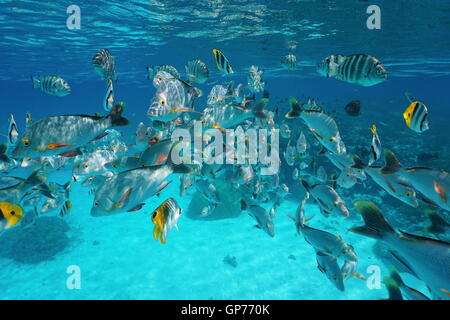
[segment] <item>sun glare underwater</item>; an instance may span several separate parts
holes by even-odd
[[[450,2],[425,0],[369,1],[306,0],[104,1],[71,0],[45,1],[26,0],[0,2],[0,85],[2,100],[0,123],[0,284],[1,299],[205,299],[359,300],[396,299],[419,300],[450,299],[450,124],[450,37]]]

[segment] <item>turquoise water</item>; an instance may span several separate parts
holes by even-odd
[[[102,103],[106,86],[92,66],[92,57],[100,48],[108,48],[115,58],[118,81],[114,83],[116,101],[126,101],[125,116],[131,120],[130,126],[117,128],[126,144],[133,143],[135,130],[139,122],[152,125],[146,113],[156,90],[147,78],[146,65],[171,64],[183,73],[187,60],[198,58],[206,63],[210,72],[209,81],[197,86],[205,93],[196,103],[197,110],[203,110],[209,92],[215,84],[246,83],[248,70],[252,64],[263,69],[266,88],[270,93],[269,111],[279,107],[281,115],[288,111],[287,97],[314,97],[336,121],[349,153],[358,153],[369,148],[371,140],[370,126],[376,123],[383,148],[392,149],[405,167],[424,166],[446,171],[450,170],[448,137],[450,66],[448,37],[450,4],[444,1],[377,1],[382,11],[381,30],[368,30],[366,24],[368,2],[362,1],[216,1],[108,1],[47,1],[1,1],[0,6],[0,71],[0,88],[2,99],[0,118],[0,132],[7,134],[9,113],[14,114],[20,133],[25,132],[25,113],[30,112],[34,120],[56,115],[104,113]],[[318,269],[314,250],[296,231],[294,224],[285,214],[294,214],[303,195],[300,183],[292,179],[292,168],[281,159],[280,181],[289,187],[290,193],[276,210],[274,239],[255,227],[255,220],[244,212],[240,212],[239,197],[228,194],[223,217],[198,219],[198,195],[193,185],[184,197],[179,196],[179,178],[174,174],[172,183],[159,195],[148,199],[143,210],[104,217],[91,217],[90,212],[94,197],[78,181],[71,184],[70,200],[73,206],[68,216],[60,219],[58,211],[41,215],[32,224],[24,221],[0,234],[0,287],[3,299],[378,299],[387,297],[386,288],[370,289],[366,281],[353,277],[345,281],[345,292],[339,291]],[[392,197],[368,178],[350,189],[337,188],[350,211],[350,217],[323,217],[314,201],[309,201],[305,209],[306,217],[315,216],[307,225],[335,234],[339,233],[347,243],[353,245],[358,256],[358,273],[367,279],[367,266],[380,266],[382,278],[389,276],[389,267],[373,250],[376,241],[347,231],[352,227],[363,224],[360,216],[353,207],[353,200],[372,200],[395,227],[408,232],[419,232],[430,223],[424,212],[432,210],[448,221],[448,212],[420,203],[419,208],[413,208]],[[372,87],[363,87],[321,77],[316,71],[315,65],[329,54],[367,53],[381,60],[389,75],[387,81]],[[153,239],[151,212],[169,197],[175,198],[184,212],[178,222],[179,231],[172,229],[164,246]],[[402,114],[409,103],[403,94],[408,90],[429,108],[430,130],[418,135],[406,127]],[[65,97],[51,96],[32,88],[30,75],[55,73],[68,81],[73,92]],[[224,75],[217,70],[212,53],[213,48],[221,49],[233,65],[234,75]],[[81,8],[81,30],[68,30],[66,8],[74,3]],[[48,170],[48,180],[62,184],[71,179],[73,164],[61,170]],[[69,290],[67,267],[77,265],[81,272],[81,288]],[[298,68],[292,72],[281,67],[280,59],[289,52],[297,56]],[[343,107],[352,100],[361,100],[361,116],[349,117]],[[429,296],[424,283],[403,272],[402,279],[409,285]],[[0,175],[27,177],[32,168],[15,168]],[[324,157],[318,156],[317,161],[329,174],[339,171]],[[289,123],[292,129],[308,130],[299,119]],[[422,153],[438,155],[424,161],[416,158]],[[285,150],[288,140],[280,137],[280,154]],[[31,217],[34,213],[27,209],[24,217]],[[227,257],[234,257],[236,264],[229,263]]]

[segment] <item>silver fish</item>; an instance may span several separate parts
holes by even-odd
[[[381,241],[390,247],[398,260],[402,261],[403,265],[409,269],[410,273],[426,283],[433,293],[445,299],[450,299],[443,291],[450,292],[450,244],[445,242],[409,234],[404,232],[398,233],[393,229],[380,210],[373,202],[360,200],[355,202],[355,208],[363,217],[365,225],[358,227],[351,228],[350,231]]]
[[[202,83],[206,82],[209,77],[209,71],[205,63],[202,61],[198,59],[193,59],[195,60],[190,60],[185,67],[188,81],[193,84],[202,84]]]
[[[61,96],[59,97],[65,96],[71,93],[71,90],[69,85],[65,80],[60,77],[56,76],[32,76],[31,79],[32,79],[33,87],[39,89],[45,93],[50,95]]]
[[[316,259],[319,270],[326,275],[326,276],[337,289],[344,292],[344,286],[343,277],[339,266],[336,258],[320,251],[316,251]]]
[[[293,70],[295,69],[297,64],[297,60],[296,56],[292,54],[288,54],[281,59],[281,62],[282,66],[289,70]]]
[[[269,236],[274,237],[275,235],[274,228],[273,219],[272,215],[263,208],[257,205],[251,205],[246,203],[245,200],[241,199],[241,210],[245,211],[257,221],[257,225],[256,226],[266,232]]]

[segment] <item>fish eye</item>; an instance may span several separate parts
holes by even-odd
[[[154,211],[152,215],[152,219],[155,219],[157,215],[157,211]]]
[[[30,145],[30,140],[28,139],[23,139],[22,141],[23,145],[28,146]]]
[[[94,200],[93,204],[94,202],[94,206],[98,206],[99,204],[100,203],[96,200]]]
[[[167,101],[163,98],[162,97],[159,101],[162,106],[164,106],[166,102]]]
[[[88,166],[89,166],[87,162],[85,163],[84,164],[84,168],[88,168]]]
[[[91,181],[93,180],[93,177],[89,177],[88,180]]]

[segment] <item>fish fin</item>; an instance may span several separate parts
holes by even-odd
[[[39,170],[34,170],[27,179],[22,182],[24,185],[31,186],[35,186],[43,184],[46,182],[47,178],[45,175],[39,175]]]
[[[33,88],[35,89],[40,87],[40,81],[37,77],[31,76],[30,77],[32,81]]]
[[[142,203],[138,205],[137,206],[127,211],[128,212],[135,212],[141,210],[142,208],[145,204],[146,203]]]
[[[73,146],[73,144],[61,144],[49,143],[47,147],[47,149],[51,150],[56,149],[68,147]]]
[[[400,286],[404,285],[404,284],[403,280],[402,280],[400,275],[396,269],[394,268],[391,269],[390,278],[393,280]]]
[[[352,157],[353,163],[354,163],[350,168],[360,169],[364,169],[366,166],[358,155],[354,154],[350,156]]]
[[[126,104],[122,102],[118,102],[110,111],[110,112],[107,117],[111,119],[111,122],[112,126],[125,126],[129,124],[131,122],[126,118],[122,117],[122,115],[125,105]]]
[[[421,198],[420,198],[423,202],[432,206],[437,207],[441,207],[433,201],[427,198],[423,197]]]
[[[364,226],[356,227],[349,229],[349,231],[357,233],[366,236],[377,239],[383,239],[386,233],[391,233],[397,235],[397,234],[382,214],[380,210],[372,201],[359,200],[354,203],[355,208],[362,216],[364,220],[365,224]]]
[[[242,197],[240,200],[240,207],[242,211],[245,211],[246,210],[248,206],[244,199]]]
[[[257,102],[253,108],[253,115],[258,118],[265,118],[266,116],[264,112],[264,110],[267,105],[269,101],[269,99],[265,98],[263,98]]]
[[[412,234],[399,230],[400,233],[404,236],[410,239],[415,241],[419,241],[424,242],[424,241],[431,242],[438,244],[445,245],[450,245],[450,243],[445,241],[439,240],[432,238],[416,235]]]
[[[104,132],[106,133],[103,133],[96,137],[89,142],[92,142],[97,141],[105,137],[110,133],[108,132]]]
[[[386,278],[382,281],[384,285],[385,285],[388,292],[388,299],[386,300],[403,300],[403,297],[399,288],[397,284],[394,280],[389,278]]]
[[[114,207],[117,208],[123,208],[125,203],[130,196],[133,190],[133,187],[130,187],[125,191],[118,202],[114,204]]]
[[[418,278],[417,274],[414,272],[407,261],[397,253],[395,251],[391,250],[387,250],[395,260],[396,263],[399,263],[405,272],[409,273],[417,278]]]
[[[393,173],[399,170],[402,166],[398,159],[397,159],[395,155],[391,150],[386,149],[384,150],[385,166],[381,169],[381,173],[385,174],[389,173]]]
[[[82,153],[80,149],[81,148],[77,148],[77,149],[69,151],[59,154],[60,156],[68,158],[75,157],[78,155],[82,154]]]
[[[310,184],[304,179],[302,178],[301,177],[300,181],[305,189],[307,190],[305,191],[309,191],[311,188]]]
[[[443,292],[443,293],[449,297],[450,297],[450,292],[442,288],[439,288],[439,290]]]
[[[161,228],[157,225],[155,225],[153,231],[153,236],[155,240],[158,240],[160,237],[162,232]]]

